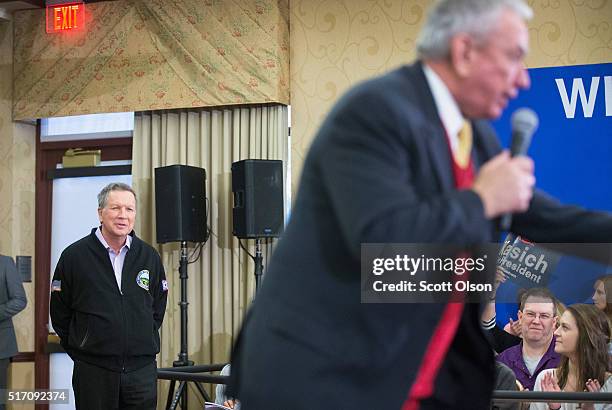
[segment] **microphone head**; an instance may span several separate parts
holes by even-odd
[[[511,155],[525,155],[531,142],[531,138],[538,126],[539,122],[537,114],[532,110],[528,108],[520,108],[514,112],[511,118],[512,132],[512,140]]]
[[[538,127],[539,121],[537,114],[532,110],[528,108],[519,108],[512,114],[511,121],[512,129],[515,131],[528,134],[533,134]]]

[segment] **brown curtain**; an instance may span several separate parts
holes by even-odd
[[[139,198],[136,231],[147,243],[155,244],[154,168],[178,163],[206,169],[206,190],[208,201],[208,220],[212,235],[202,250],[200,258],[188,267],[188,348],[189,358],[199,364],[221,363],[227,361],[233,340],[254,294],[254,266],[252,261],[240,247],[238,241],[232,234],[231,163],[243,159],[281,159],[285,167],[283,174],[285,179],[288,150],[288,128],[287,107],[282,105],[267,106],[151,112],[136,113],[135,118],[133,156],[133,184]],[[178,271],[180,252],[178,243],[158,245],[170,286],[166,315],[161,331],[161,350],[158,365],[162,367],[171,366],[180,349],[180,284]],[[169,382],[160,382],[160,407],[166,392]],[[265,266],[272,251],[272,243],[264,246]],[[253,244],[243,240],[243,244],[253,254]]]

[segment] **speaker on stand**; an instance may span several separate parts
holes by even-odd
[[[188,325],[187,308],[188,304],[187,299],[188,262],[187,242],[196,242],[201,249],[208,238],[208,233],[206,209],[206,192],[205,188],[206,174],[204,169],[183,165],[171,165],[155,169],[156,234],[157,243],[180,242],[180,257],[179,274],[181,286],[181,295],[179,304],[181,320],[180,325],[181,340],[180,349],[177,360],[172,363],[175,370],[189,373],[193,371],[194,362],[188,359],[187,337]],[[187,385],[188,381],[181,380],[175,394],[176,380],[172,380],[168,394],[166,409],[175,410],[180,401],[181,409],[188,410]],[[193,382],[205,401],[210,401],[208,395],[198,382]]]
[[[279,237],[283,229],[284,221],[283,184],[282,161],[278,160],[268,160],[246,159],[232,164],[233,220],[233,235],[239,238],[239,243],[242,248],[241,239],[255,239],[255,255],[251,255],[246,248],[242,247],[254,261],[255,269],[256,291],[260,287],[263,270],[263,259],[261,249],[261,239]]]

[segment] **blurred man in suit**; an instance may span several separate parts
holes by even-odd
[[[11,318],[24,309],[27,304],[26,294],[12,258],[6,256],[0,255],[0,390],[7,389],[7,375],[10,358],[17,354],[18,350],[15,332]],[[0,400],[0,410],[4,410],[5,406],[1,397]]]
[[[501,214],[516,213],[510,230],[532,240],[543,242],[612,241],[612,216],[563,205],[534,189],[534,163],[525,156],[513,158],[502,149],[487,120],[499,117],[509,100],[530,82],[523,60],[528,50],[527,21],[533,13],[524,0],[444,0],[434,3],[417,42],[419,61],[353,87],[334,107],[322,125],[305,161],[301,181],[290,221],[276,249],[263,284],[246,319],[232,358],[233,381],[230,390],[247,409],[274,408],[308,409],[319,406],[342,409],[372,408],[405,409],[489,409],[494,380],[494,358],[479,322],[478,303],[360,304],[360,250],[363,243],[449,243],[467,245],[494,241],[498,238]]]

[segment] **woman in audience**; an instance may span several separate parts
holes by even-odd
[[[608,346],[608,351],[612,359],[612,275],[604,275],[595,281],[594,286],[594,292],[592,299],[595,306],[606,314],[611,332],[610,336],[611,336]]]
[[[568,307],[561,318],[559,327],[554,333],[556,337],[555,350],[562,358],[558,368],[545,370],[537,377],[534,390],[553,392],[557,391],[576,392],[588,391],[593,392],[612,392],[612,376],[609,372],[608,347],[610,328],[605,314],[592,305],[577,304]],[[612,409],[612,403],[603,404],[583,403],[580,407],[579,403],[531,403],[530,410],[555,410],[560,409],[567,410],[580,408],[584,410],[601,409]]]
[[[596,280],[594,284],[594,293],[592,297],[593,302],[596,307],[601,310],[606,314],[608,320],[612,325],[612,275],[605,275]]]

